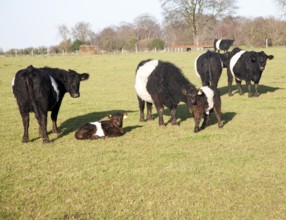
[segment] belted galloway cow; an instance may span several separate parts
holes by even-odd
[[[72,70],[67,71],[62,69],[45,67],[43,68],[37,68],[30,66],[25,69],[19,70],[16,74],[12,82],[13,92],[17,102],[22,119],[24,130],[22,141],[24,143],[29,141],[28,129],[29,127],[29,113],[34,112],[39,125],[39,134],[43,139],[43,143],[48,143],[49,141],[47,130],[47,115],[48,111],[51,111],[52,127],[52,133],[58,133],[57,122],[57,118],[61,103],[66,92],[70,93],[70,97],[76,98],[80,97],[79,89],[80,85],[80,81],[89,79],[89,74],[86,73],[80,74]]]

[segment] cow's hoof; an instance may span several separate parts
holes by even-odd
[[[22,143],[28,143],[30,141],[28,139],[24,138],[22,139]]]
[[[49,144],[50,143],[49,139],[43,139],[43,144]]]
[[[194,131],[194,133],[196,133],[200,131],[200,129],[199,128],[195,128]]]

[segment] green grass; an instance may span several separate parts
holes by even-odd
[[[286,219],[286,157],[285,138],[286,126],[285,109],[286,105],[285,48],[272,48],[264,51],[275,56],[274,60],[269,61],[261,81],[260,98],[250,98],[236,94],[232,97],[227,96],[226,71],[222,75],[219,86],[222,93],[223,129],[218,129],[214,115],[204,130],[194,135],[194,122],[187,111],[185,103],[180,104],[177,114],[180,127],[173,127],[169,122],[165,128],[158,127],[157,116],[153,122],[140,123],[137,99],[134,90],[134,74],[138,62],[147,58],[157,58],[175,63],[195,85],[200,85],[199,79],[194,75],[193,63],[196,56],[202,52],[180,53],[153,53],[85,56],[15,57],[0,57],[0,64],[0,135],[0,219],[231,219]],[[58,124],[62,134],[58,136],[49,133],[51,143],[44,146],[38,135],[38,126],[35,118],[31,113],[30,134],[31,143],[25,144],[21,143],[23,129],[20,114],[11,90],[11,82],[16,72],[31,64],[37,67],[46,66],[57,67],[90,73],[90,79],[81,83],[81,97],[73,100],[67,93],[60,110]],[[92,141],[79,141],[74,138],[75,130],[87,122],[104,119],[106,114],[116,111],[128,112],[128,117],[124,122],[125,135],[121,137]],[[169,121],[169,113],[166,109],[165,122]],[[51,131],[50,119],[47,130]]]

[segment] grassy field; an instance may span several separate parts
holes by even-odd
[[[193,83],[199,86],[200,82],[193,72],[194,59],[201,52],[179,53],[152,53],[82,56],[18,57],[0,57],[0,120],[0,219],[286,219],[286,119],[285,115],[286,99],[285,48],[271,48],[264,51],[275,56],[274,60],[268,62],[267,67],[263,74],[259,91],[262,95],[257,98],[250,98],[236,94],[232,97],[227,97],[227,82],[225,69],[219,85],[222,95],[223,129],[218,129],[214,113],[205,130],[194,134],[194,121],[190,116],[184,103],[179,104],[177,115],[180,126],[174,128],[169,122],[165,128],[159,128],[156,113],[154,122],[140,123],[137,99],[134,90],[134,74],[138,62],[147,58],[156,58],[175,63]],[[20,114],[11,90],[11,82],[16,72],[31,64],[37,67],[47,66],[56,67],[90,73],[90,79],[81,83],[81,97],[73,100],[67,93],[60,110],[58,124],[61,132],[59,136],[51,134],[51,119],[48,125],[50,144],[44,146],[38,135],[38,126],[35,118],[31,113],[30,132],[31,143],[21,144],[23,129]],[[128,112],[128,117],[124,122],[125,135],[121,137],[91,141],[79,141],[74,138],[75,130],[85,123],[103,119],[106,115],[115,111]],[[169,111],[165,111],[165,122],[169,121]]]

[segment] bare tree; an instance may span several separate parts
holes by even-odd
[[[193,43],[198,44],[199,40],[200,33],[205,25],[212,19],[219,18],[231,14],[236,8],[236,0],[161,0],[161,4],[165,14],[165,19],[166,21],[174,19],[177,20],[183,20],[187,22],[191,32],[193,39]]]
[[[89,23],[85,22],[78,22],[72,29],[72,35],[74,39],[74,40],[78,40],[84,43],[86,43],[91,40],[89,38],[91,35],[92,31],[90,27],[91,25]]]
[[[70,34],[70,32],[67,26],[65,25],[62,25],[58,26],[58,33],[62,39],[61,43],[60,43],[59,47],[63,50],[61,51],[68,52],[69,49],[71,45]]]
[[[286,6],[286,0],[275,0],[278,4],[279,5],[283,7],[285,10]]]

